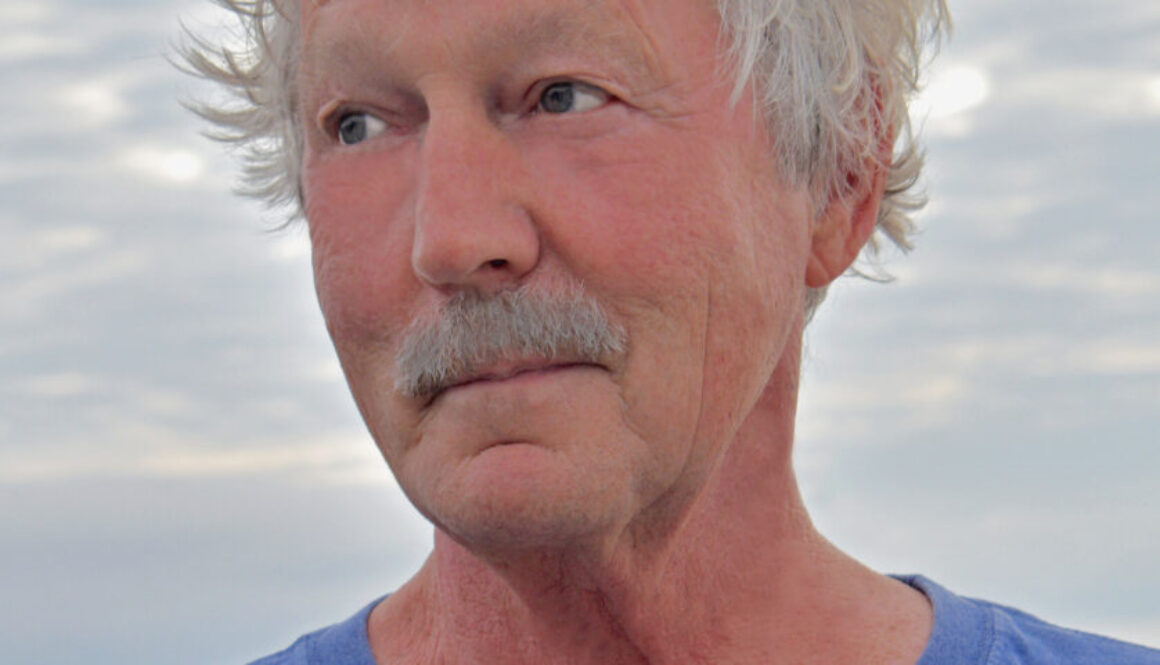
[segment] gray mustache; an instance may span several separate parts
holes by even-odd
[[[498,362],[527,359],[545,359],[552,362],[606,364],[625,353],[626,333],[611,322],[595,300],[585,293],[580,285],[574,284],[559,292],[526,286],[490,295],[462,291],[446,303],[435,318],[415,320],[405,333],[396,358],[396,390],[409,397],[426,398],[434,396],[449,387],[476,377]]]

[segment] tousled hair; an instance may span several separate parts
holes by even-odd
[[[906,252],[912,247],[910,238],[915,229],[912,215],[926,203],[917,186],[923,160],[911,130],[907,101],[919,88],[925,44],[935,44],[951,23],[945,0],[716,0],[727,36],[729,62],[736,77],[736,95],[746,85],[753,85],[759,105],[776,143],[775,156],[781,173],[793,183],[810,187],[816,211],[857,185],[870,163],[886,168],[885,193],[877,214],[876,229],[862,252],[873,262],[885,240]],[[808,290],[805,309],[811,315],[825,295],[825,288]],[[872,278],[881,272],[866,273],[856,268],[855,272]]]
[[[726,70],[736,77],[735,97],[751,84],[776,146],[774,161],[791,183],[809,187],[817,209],[850,190],[873,162],[887,169],[886,191],[876,219],[876,230],[862,253],[873,262],[885,241],[908,251],[915,226],[911,217],[926,201],[916,187],[923,159],[912,136],[907,103],[918,88],[925,44],[936,42],[951,22],[945,0],[715,0],[722,19]],[[304,203],[301,189],[302,129],[297,115],[296,68],[300,45],[298,0],[213,0],[237,16],[244,34],[241,46],[217,44],[188,30],[179,54],[188,70],[220,85],[228,95],[225,102],[192,104],[192,109],[214,125],[209,135],[238,146],[243,170],[239,191],[289,212],[289,220],[301,217]],[[822,288],[807,292],[807,311],[811,314],[826,294]]]

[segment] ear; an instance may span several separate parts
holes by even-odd
[[[806,272],[806,285],[812,288],[824,287],[843,274],[852,264],[875,229],[879,210],[884,193],[889,157],[888,152],[884,159],[867,158],[863,163],[862,173],[847,173],[847,186],[844,192],[833,194],[824,211],[814,221],[810,255]],[[888,151],[892,142],[884,141]]]
[[[809,288],[823,288],[849,269],[875,229],[890,167],[892,163],[895,134],[884,108],[884,100],[888,91],[883,88],[883,81],[874,76],[872,84],[874,112],[866,121],[874,124],[874,134],[877,140],[876,152],[865,156],[857,168],[844,174],[845,187],[828,193],[830,198],[822,212],[814,221],[810,258],[807,265],[806,283]]]

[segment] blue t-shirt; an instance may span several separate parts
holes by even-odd
[[[371,612],[384,598],[380,598],[365,607],[353,616],[345,621],[302,636],[285,650],[255,661],[249,665],[376,665],[370,646],[368,630],[368,620]]]
[[[925,594],[934,607],[934,623],[929,641],[917,665],[1160,665],[1160,651],[1049,624],[1023,612],[991,603],[957,596],[920,575],[897,578]],[[302,637],[286,650],[256,661],[250,665],[376,665],[369,644],[367,622],[370,612],[381,599],[367,606],[348,620]]]

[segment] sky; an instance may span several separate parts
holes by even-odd
[[[203,125],[177,103],[207,92],[166,63],[181,18],[210,30],[222,15],[195,0],[0,0],[0,335],[0,649],[9,663],[240,663],[285,646],[303,632],[343,618],[410,577],[430,547],[431,531],[401,495],[356,415],[312,296],[308,244],[300,227],[278,231],[279,217],[229,193],[238,172],[228,153],[198,134]],[[892,284],[843,279],[808,331],[795,460],[806,500],[820,529],[838,545],[882,572],[922,573],[959,592],[1021,607],[1052,621],[1160,646],[1160,492],[1160,224],[1160,38],[1160,3],[1131,0],[951,0],[957,26],[914,109],[928,149],[928,206],[914,252],[886,260]]]

